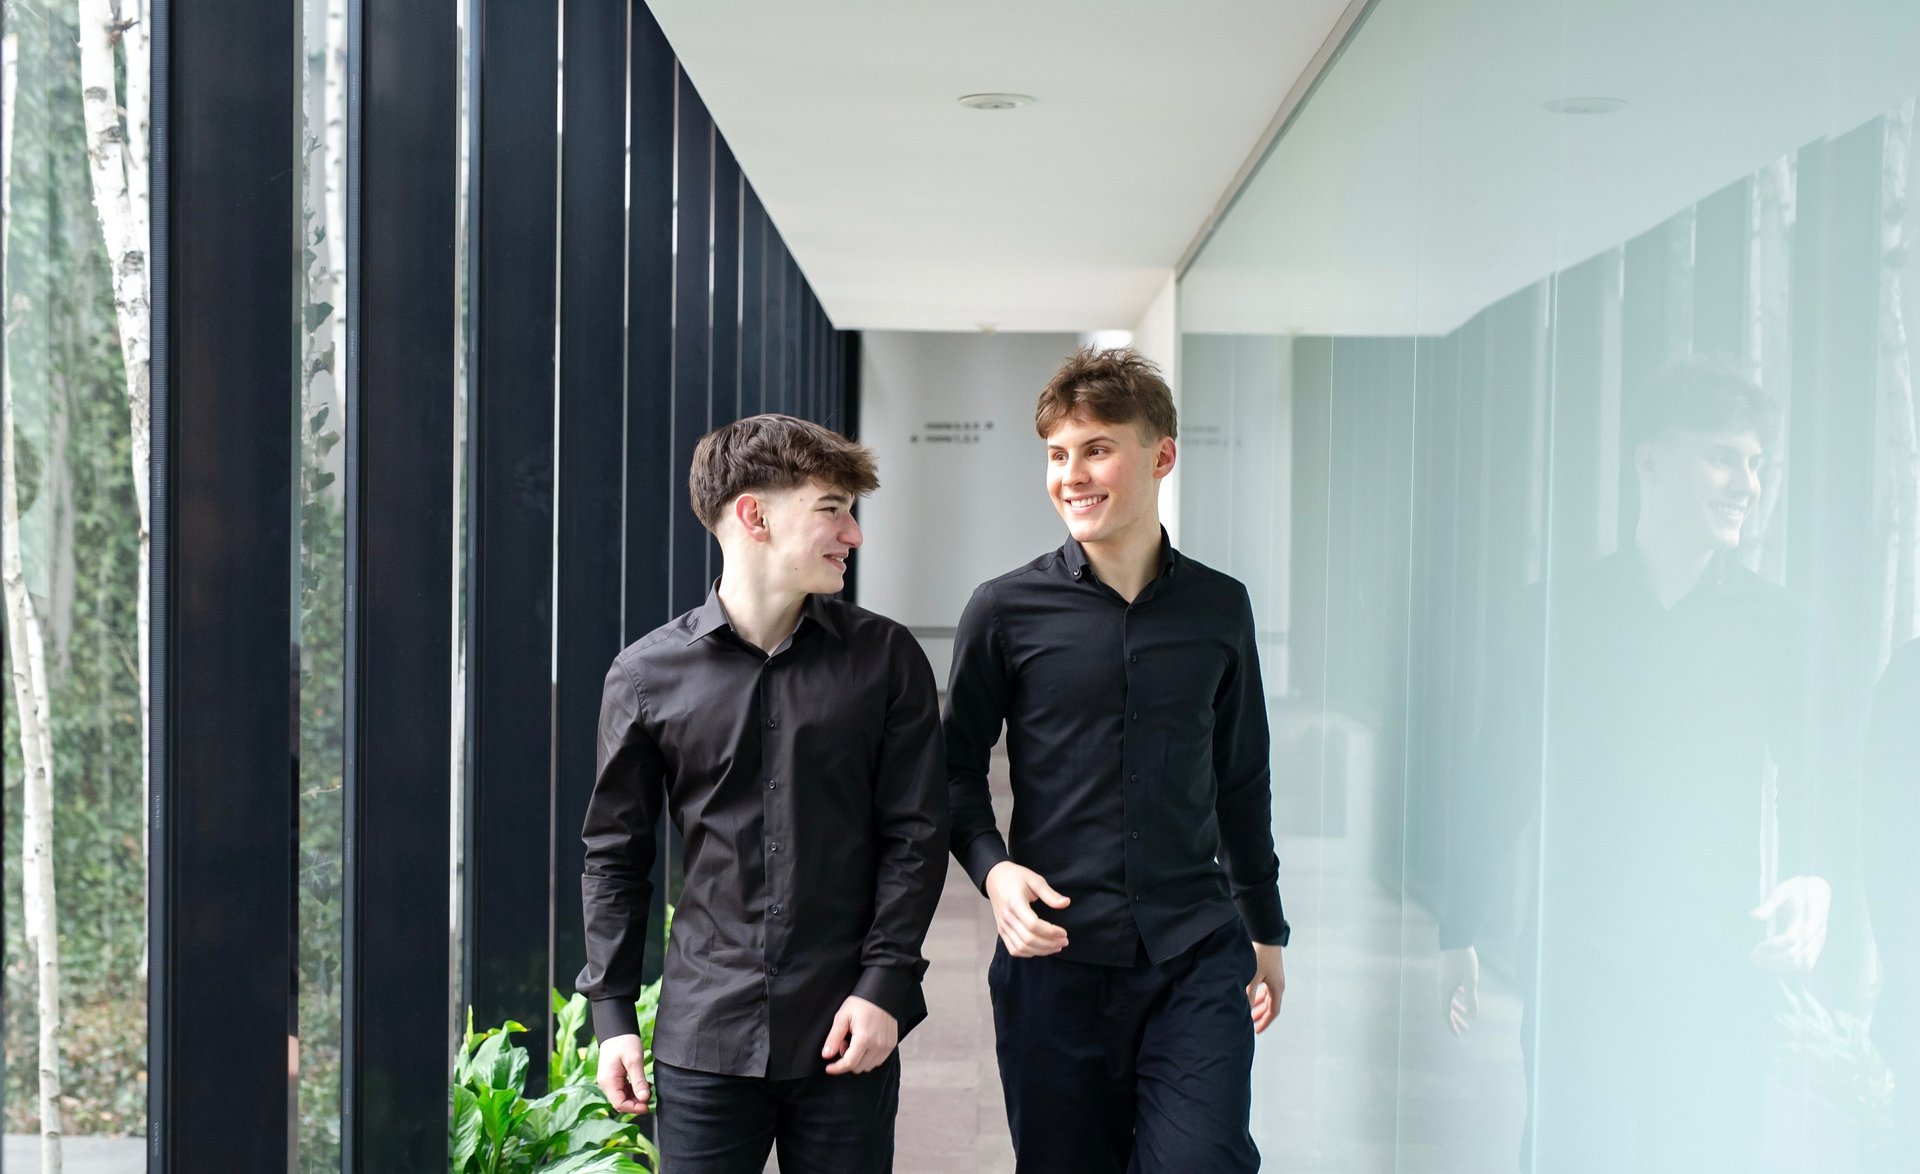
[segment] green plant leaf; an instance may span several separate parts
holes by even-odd
[[[317,329],[332,313],[334,308],[330,303],[322,301],[309,304],[304,308],[303,317],[306,330],[311,332]]]
[[[616,1151],[598,1150],[594,1151],[583,1151],[538,1168],[539,1174],[648,1174],[648,1168],[637,1163],[628,1155]]]
[[[465,1174],[480,1145],[483,1123],[477,1098],[468,1088],[456,1087],[452,1089],[453,1098],[449,1145],[451,1174]]]

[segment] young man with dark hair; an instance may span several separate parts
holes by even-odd
[[[1273,1020],[1284,988],[1282,948],[1288,940],[1271,832],[1268,727],[1249,595],[1239,582],[1177,553],[1159,524],[1157,489],[1175,463],[1176,414],[1166,385],[1148,361],[1126,349],[1079,352],[1039,396],[1035,428],[1046,444],[1048,492],[1069,533],[1064,546],[977,588],[958,625],[946,715],[954,854],[992,903],[1000,939],[989,973],[1003,1090],[1020,1170],[1031,1174],[1253,1172],[1260,1161],[1248,1128],[1254,1035]],[[1014,801],[1010,845],[997,828],[987,783],[989,755],[1005,724]]]
[[[649,924],[658,817],[664,807],[684,835],[685,878],[672,925],[654,1037],[660,1146],[673,1174],[760,1174],[773,1147],[789,1174],[860,1174],[890,1170],[899,1085],[898,1039],[924,1017],[922,944],[942,888],[948,828],[935,684],[924,654],[903,626],[839,600],[847,559],[863,538],[852,505],[878,485],[868,449],[792,416],[760,415],[732,423],[703,437],[693,455],[690,489],[695,512],[720,542],[724,571],[705,602],[621,651],[605,680],[596,781],[584,829],[587,965],[579,977],[602,1047],[598,1082],[617,1111],[645,1112],[652,1101],[634,1012]]]
[[[1478,1011],[1479,941],[1527,828],[1538,829],[1537,869],[1518,954],[1527,1010],[1522,1033],[1530,1109],[1520,1165],[1547,1174],[1638,1172],[1747,1174],[1757,1153],[1772,1021],[1773,972],[1811,969],[1824,947],[1831,890],[1813,868],[1817,826],[1812,775],[1818,764],[1809,661],[1820,649],[1808,608],[1740,563],[1736,551],[1762,500],[1761,467],[1777,423],[1772,399],[1740,375],[1697,362],[1673,366],[1642,392],[1625,434],[1639,491],[1633,541],[1612,555],[1571,572],[1552,574],[1500,615],[1503,632],[1489,656],[1480,737],[1454,822],[1449,893],[1440,925],[1442,1011],[1454,1035],[1465,1033]],[[1777,850],[1769,854],[1765,801],[1770,773],[1776,775]]]

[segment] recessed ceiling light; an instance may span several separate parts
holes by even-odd
[[[1593,115],[1614,113],[1627,107],[1628,101],[1618,98],[1594,96],[1578,96],[1551,100],[1543,104],[1545,109],[1553,113],[1584,115]]]
[[[993,93],[978,93],[961,96],[958,100],[960,104],[972,109],[993,111],[1014,109],[1034,103],[1035,99],[1029,95],[995,92]]]

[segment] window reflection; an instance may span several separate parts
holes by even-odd
[[[1903,846],[1913,839],[1920,604],[1920,446],[1915,443],[1913,95],[1920,92],[1920,14],[1894,2],[1848,2],[1764,22],[1720,0],[1666,6],[1383,3],[1376,5],[1182,280],[1183,545],[1250,584],[1269,660],[1277,822],[1289,909],[1299,913],[1287,1013],[1260,1045],[1254,1132],[1268,1157],[1352,1170],[1867,1171],[1920,1169],[1896,1081],[1914,1068],[1920,965]]]

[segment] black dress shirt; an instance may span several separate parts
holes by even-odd
[[[935,684],[924,654],[905,627],[834,598],[809,597],[796,631],[769,655],[736,636],[715,593],[704,604],[649,634],[618,655],[606,679],[599,732],[598,773],[583,832],[587,852],[583,888],[587,961],[576,986],[591,999],[595,1032],[602,1039],[635,1031],[659,815],[663,802],[684,837],[684,882],[673,921],[653,1044],[655,1056],[675,1066],[728,1075],[798,1078],[822,1071],[821,1049],[843,999],[856,994],[893,1014],[903,1035],[925,1016],[921,947],[942,888],[948,828]]]
[[[1038,872],[1072,903],[1064,910],[1041,907],[1040,915],[1068,931],[1065,959],[1120,966],[1133,964],[1142,944],[1153,961],[1171,959],[1239,914],[1254,941],[1284,945],[1288,939],[1271,832],[1268,726],[1250,602],[1243,584],[1175,552],[1163,534],[1159,573],[1131,605],[1100,581],[1075,541],[975,590],[958,626],[945,720],[955,855],[979,887],[996,864],[1009,858]],[[987,784],[988,757],[1006,723],[1013,795],[1010,848],[996,826]]]
[[[1535,964],[1541,925],[1576,967],[1594,974],[1592,958],[1628,959],[1643,984],[1653,960],[1676,979],[1712,973],[1753,974],[1747,954],[1762,932],[1746,915],[1762,896],[1763,791],[1775,771],[1779,878],[1815,871],[1818,805],[1814,782],[1823,769],[1816,692],[1838,713],[1834,676],[1820,669],[1826,640],[1811,608],[1726,555],[1716,556],[1693,591],[1668,607],[1656,599],[1638,551],[1631,547],[1527,590],[1515,605],[1496,610],[1503,622],[1490,650],[1480,730],[1452,822],[1449,885],[1439,938],[1446,949],[1475,945],[1491,912],[1511,896],[1514,849],[1532,824],[1543,837],[1523,926],[1528,964]],[[1611,946],[1636,943],[1628,956]]]

